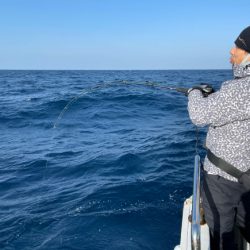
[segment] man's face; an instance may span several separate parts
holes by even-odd
[[[240,64],[244,58],[246,56],[247,52],[237,47],[233,47],[230,51],[231,56],[230,59],[230,63],[233,64]]]

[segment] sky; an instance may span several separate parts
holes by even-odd
[[[241,31],[250,24],[250,0],[232,0],[189,1],[181,0],[72,0],[0,0],[0,69],[39,69],[44,70],[48,69],[89,70],[142,70],[151,69],[155,70],[180,69],[229,69],[230,48],[234,45],[234,41]]]

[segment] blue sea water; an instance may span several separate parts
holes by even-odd
[[[0,138],[0,249],[9,250],[13,249],[32,250],[58,249],[109,250],[169,250],[179,243],[183,201],[192,194],[193,164],[196,144],[195,129],[188,116],[187,107],[187,97],[179,93],[142,85],[152,82],[165,86],[173,86],[190,87],[205,81],[218,89],[223,81],[232,78],[231,70],[177,71],[171,71],[0,71],[0,127],[1,131]],[[61,119],[56,120],[63,109],[72,98],[80,95],[79,99],[74,101],[65,111]],[[205,135],[205,128],[199,133],[202,140]]]

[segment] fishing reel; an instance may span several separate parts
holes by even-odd
[[[211,85],[203,83],[201,84],[188,89],[186,94],[187,96],[191,93],[190,92],[196,89],[201,91],[203,96],[206,97],[209,95],[214,92],[214,90]]]
[[[191,91],[196,89],[201,91],[204,97],[206,97],[210,94],[214,92],[214,90],[211,85],[204,83],[202,83],[202,84],[194,86],[190,88],[181,88],[183,87],[175,88],[167,88],[169,89],[176,90],[178,92],[185,94],[185,96],[188,96]]]

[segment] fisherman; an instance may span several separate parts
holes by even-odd
[[[250,241],[250,190],[246,187],[234,177],[220,168],[218,161],[210,160],[216,158],[231,165],[241,171],[245,172],[250,169],[250,25],[240,33],[235,42],[235,46],[230,51],[231,56],[230,61],[233,68],[234,79],[223,82],[220,90],[213,93],[208,89],[206,85],[192,88],[188,90],[188,109],[190,117],[193,123],[198,126],[209,126],[206,141],[206,146],[213,156],[212,158],[207,155],[204,161],[204,177],[201,189],[202,204],[205,214],[205,218],[210,230],[210,237],[211,249],[221,249],[226,250],[237,249],[237,245],[235,241],[235,225],[239,228],[241,233],[249,243]]]

